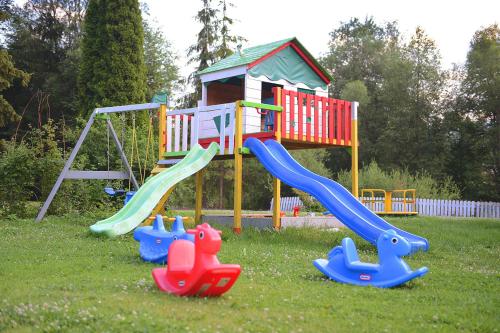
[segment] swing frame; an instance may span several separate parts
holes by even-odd
[[[50,205],[58,191],[64,179],[97,179],[102,180],[129,179],[136,190],[139,189],[139,185],[133,173],[130,165],[117,134],[109,117],[110,113],[121,113],[145,110],[160,109],[162,104],[158,103],[145,103],[143,104],[138,104],[110,107],[96,108],[92,113],[77,142],[56,181],[52,189],[40,210],[35,220],[36,222],[40,222],[44,217]],[[105,119],[107,127],[110,132],[116,147],[124,166],[124,171],[114,171],[110,170],[104,171],[76,170],[70,169],[76,156],[89,132],[92,125],[96,119]]]

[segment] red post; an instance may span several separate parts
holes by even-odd
[[[331,145],[333,143],[335,130],[334,129],[334,115],[335,117],[334,110],[335,100],[331,98],[329,100],[329,125],[328,127],[329,131],[328,137],[329,135],[329,141]]]
[[[289,121],[290,125],[289,130],[290,137],[293,141],[294,137],[295,131],[294,117],[295,105],[295,100],[296,92],[290,91],[289,94],[289,101],[290,105],[289,110]]]
[[[303,108],[304,94],[299,92],[298,95],[298,101],[297,99],[298,107],[298,138],[299,140],[303,140],[304,135],[303,134]]]
[[[350,140],[350,125],[351,121],[350,108],[351,103],[346,101],[344,104],[344,128],[345,126],[344,133],[344,145],[348,145]]]
[[[322,107],[321,111],[322,119],[322,126],[321,130],[322,134],[322,143],[326,143],[327,134],[327,130],[326,123],[327,125],[328,106],[328,98],[324,97],[322,97]]]
[[[314,120],[314,141],[317,142],[319,141],[319,116],[320,112],[319,107],[319,97],[315,95],[314,96],[314,115],[315,113]]]
[[[311,96],[312,95],[308,94],[306,96],[306,139],[307,141],[311,141],[311,120],[312,122],[311,113]]]
[[[341,143],[342,135],[342,119],[343,101],[341,100],[337,100],[337,104],[336,115],[337,123],[336,130],[337,128],[336,134],[336,138],[337,144],[340,144]]]
[[[287,113],[286,102],[286,95],[290,92],[288,91],[283,89],[282,92],[282,99],[281,104],[282,108],[283,108],[281,113],[282,121],[281,129],[282,137],[288,138],[288,133],[286,130],[286,117]]]

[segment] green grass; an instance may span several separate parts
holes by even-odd
[[[152,264],[142,262],[138,256],[138,245],[130,235],[113,239],[97,237],[88,232],[88,228],[97,218],[72,216],[63,218],[49,218],[41,224],[35,224],[30,220],[0,220],[0,331],[86,331],[237,332],[371,332],[458,331],[495,332],[500,326],[500,221],[479,219],[397,218],[389,219],[397,226],[428,238],[431,248],[429,252],[416,254],[407,260],[412,268],[429,267],[429,274],[402,287],[387,290],[343,285],[326,279],[312,266],[312,260],[322,257],[346,235],[353,236],[349,231],[335,233],[310,229],[288,230],[281,232],[247,230],[239,237],[224,229],[222,249],[219,256],[221,262],[242,264],[242,276],[228,293],[217,299],[180,298],[158,292],[151,276]],[[374,247],[355,236],[362,260],[375,262],[377,258]]]

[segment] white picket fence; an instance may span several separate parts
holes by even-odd
[[[480,202],[456,200],[422,199],[416,198],[416,209],[419,215],[426,216],[462,217],[500,218],[500,203],[496,202]],[[299,197],[282,197],[280,201],[281,205],[281,210],[287,212],[293,211],[293,207],[298,206],[303,208],[303,204]],[[376,202],[373,204],[368,202],[364,205],[375,211],[384,211],[384,206],[383,202]],[[399,202],[394,199],[392,208],[394,212],[403,212],[403,203]],[[407,211],[413,210],[411,204],[407,204]],[[270,210],[273,208],[273,199],[271,199]],[[365,198],[367,201],[369,198]]]

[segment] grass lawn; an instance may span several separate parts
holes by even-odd
[[[312,260],[322,257],[346,235],[354,237],[350,230],[337,233],[310,229],[288,230],[281,232],[247,230],[238,237],[224,228],[222,251],[218,254],[222,263],[239,263],[243,269],[241,277],[227,294],[217,299],[180,298],[158,292],[151,276],[152,264],[142,262],[138,255],[138,245],[130,235],[112,239],[97,237],[88,232],[88,226],[95,221],[95,217],[72,216],[61,218],[49,218],[39,225],[30,220],[0,220],[0,331],[24,332],[40,331],[207,332],[374,332],[457,331],[496,332],[500,327],[500,220],[420,218],[390,218],[392,224],[429,239],[431,249],[426,253],[419,253],[406,260],[413,269],[428,265],[430,272],[422,279],[418,279],[402,287],[387,290],[343,285],[328,280],[312,266]],[[376,248],[354,236],[363,261],[377,261]]]

